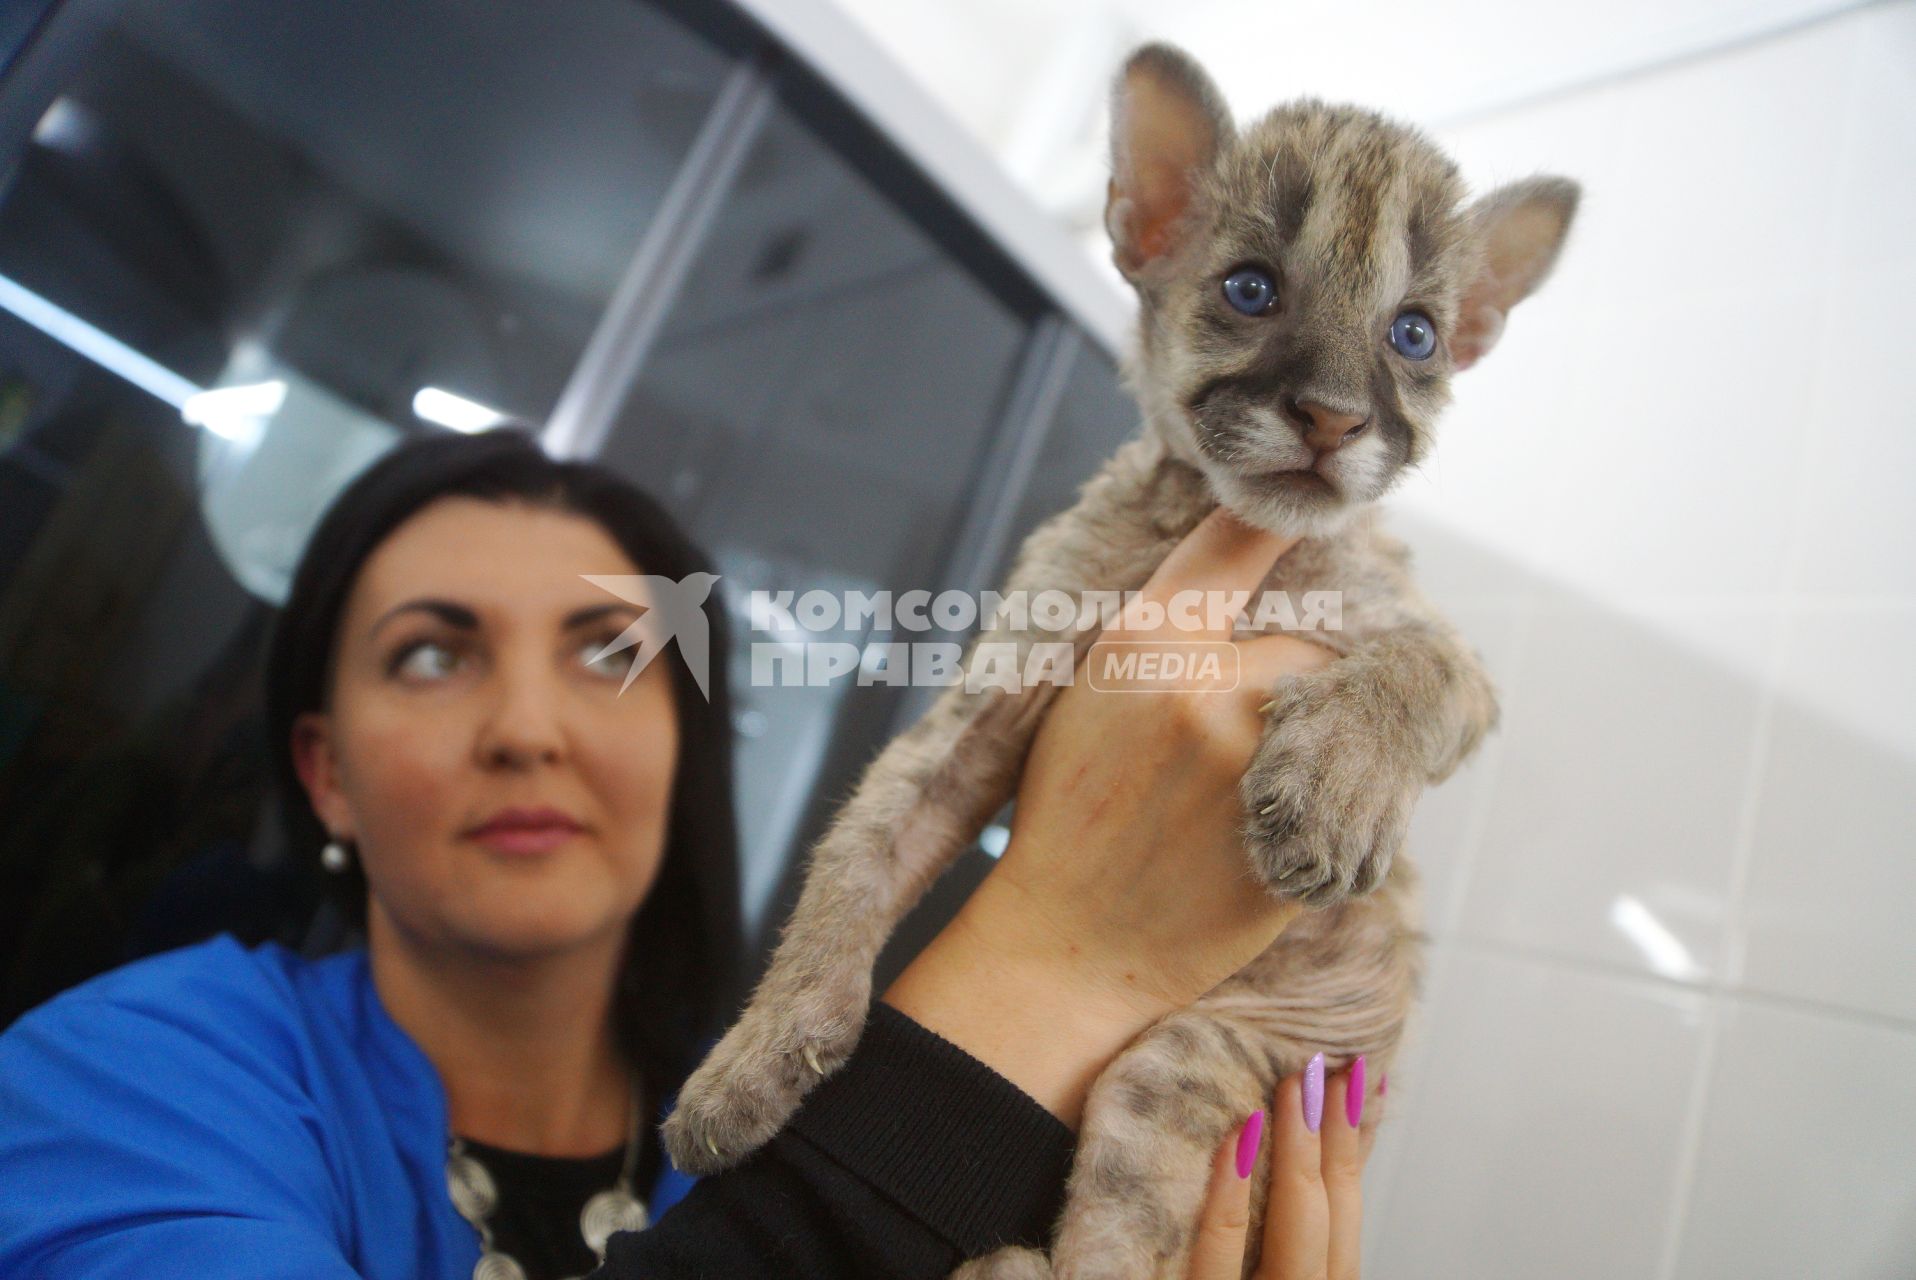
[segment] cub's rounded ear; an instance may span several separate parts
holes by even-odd
[[[1473,204],[1468,214],[1483,254],[1474,276],[1466,282],[1456,329],[1449,344],[1455,368],[1468,368],[1492,348],[1502,332],[1509,310],[1543,283],[1555,262],[1579,203],[1580,187],[1569,178],[1538,176],[1504,185]]]
[[[1212,79],[1187,53],[1167,43],[1151,43],[1134,50],[1115,78],[1111,110],[1112,170],[1104,219],[1114,245],[1114,260],[1125,277],[1134,280],[1152,263],[1179,248],[1201,176],[1209,170],[1234,133],[1227,105]]]

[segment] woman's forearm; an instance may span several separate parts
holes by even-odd
[[[851,1058],[813,1090],[788,1126],[738,1166],[703,1178],[647,1231],[614,1235],[599,1280],[665,1280],[676,1277],[745,1276],[886,1276],[904,1280],[942,1280],[962,1261],[1010,1244],[1042,1248],[1062,1206],[1075,1141],[1071,1130],[1014,1084],[881,1000],[872,1004],[863,1034]]]
[[[965,907],[883,994],[882,1000],[971,1054],[1017,1085],[1075,1131],[1091,1084],[1129,1042],[1175,1006],[1135,982],[1135,976],[1086,953],[1087,948],[1046,924],[1012,878],[993,871]]]

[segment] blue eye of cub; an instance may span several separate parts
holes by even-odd
[[[1233,272],[1223,281],[1223,292],[1228,302],[1236,309],[1245,314],[1254,316],[1266,314],[1275,307],[1277,296],[1276,285],[1270,274],[1258,268],[1244,267]]]
[[[1390,331],[1390,341],[1394,348],[1405,357],[1414,360],[1424,360],[1433,353],[1436,341],[1434,324],[1426,315],[1415,311],[1408,311],[1399,315],[1392,324]]]

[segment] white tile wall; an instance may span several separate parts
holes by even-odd
[[[1393,1112],[1368,1174],[1366,1276],[1390,1280],[1600,1277],[1713,1280],[1717,1277],[1916,1278],[1916,465],[1916,0],[1899,0],[1473,122],[1442,136],[1479,186],[1542,170],[1580,177],[1587,197],[1560,273],[1513,317],[1505,344],[1459,382],[1434,462],[1401,493],[1399,521],[1433,594],[1483,649],[1504,692],[1505,727],[1469,770],[1425,798],[1413,834],[1429,887],[1433,982],[1417,1032],[1392,1077]]]
[[[1652,1274],[1673,1207],[1687,1081],[1697,1068],[1704,995],[1677,986],[1612,978],[1583,970],[1466,948],[1455,956],[1428,1010],[1428,1047],[1415,1076],[1390,1082],[1403,1150],[1366,1274],[1380,1280],[1542,1280],[1613,1280]]]
[[[1916,56],[1916,9],[1905,3],[1882,5],[1859,15],[1854,23],[1859,51],[1853,74],[1853,103],[1841,135],[1845,163],[1839,195],[1843,211],[1834,237],[1837,270],[1871,275],[1892,264],[1916,265],[1916,243],[1909,238],[1910,211],[1916,208],[1916,166],[1908,163],[1910,140],[1916,133],[1916,78],[1910,71]]]
[[[1413,815],[1408,847],[1423,878],[1426,928],[1437,935],[1454,933],[1459,902],[1482,835],[1490,790],[1503,753],[1504,738],[1495,734],[1442,785],[1427,791]],[[1519,604],[1479,603],[1447,608],[1447,614],[1477,651],[1499,688],[1508,688],[1520,664],[1530,625],[1529,607]]]
[[[1459,926],[1463,935],[1694,981],[1722,969],[1724,906],[1760,701],[1758,688],[1704,656],[1679,648],[1645,622],[1591,602],[1552,602],[1533,621],[1522,674],[1507,690],[1501,769]],[[1688,625],[1721,633],[1721,643],[1765,651],[1774,647],[1775,617],[1745,609],[1709,611]]]
[[[1366,1276],[1374,1280],[1916,1279],[1916,528],[1916,154],[1916,0],[1824,8],[1775,0],[1627,0],[1599,11],[1474,5],[1411,13],[1444,34],[1405,38],[1405,13],[1359,5],[1381,44],[1330,40],[1372,72],[1392,44],[1452,102],[1483,99],[1482,77],[1428,76],[1429,65],[1490,67],[1505,88],[1555,60],[1573,24],[1583,65],[1644,24],[1697,35],[1799,25],[1468,120],[1438,133],[1478,190],[1539,171],[1578,177],[1585,196],[1567,254],[1542,292],[1517,309],[1499,349],[1458,380],[1433,458],[1397,492],[1393,522],[1416,550],[1419,579],[1481,652],[1503,692],[1505,728],[1417,810],[1410,844],[1424,875],[1432,947],[1427,1000],[1390,1078],[1391,1112],[1367,1172]],[[1160,4],[1123,7],[1198,51],[1237,48],[1265,102],[1270,45],[1242,33],[1292,18],[1218,3],[1209,45]],[[1364,83],[1306,58],[1327,83]],[[875,21],[912,7],[857,3]]]
[[[1794,622],[1755,803],[1756,818],[1745,905],[1739,928],[1741,986],[1916,1022],[1916,809],[1916,607],[1893,611],[1823,606]]]
[[[1802,471],[1815,352],[1813,336],[1823,284],[1770,280],[1726,285],[1715,292],[1668,290],[1643,278],[1632,301],[1589,305],[1578,341],[1577,369],[1545,402],[1564,406],[1554,412],[1547,469],[1535,476],[1551,516],[1538,530],[1532,553],[1551,576],[1609,599],[1647,595],[1730,596],[1771,591],[1789,550]],[[1577,234],[1567,252],[1627,256],[1636,272],[1634,247]],[[1494,350],[1477,373],[1496,377]],[[1569,292],[1551,299],[1560,306],[1575,305]],[[1510,318],[1513,327],[1526,321],[1523,305]]]
[[[1792,34],[1623,80],[1586,97],[1615,141],[1605,175],[1610,187],[1595,198],[1600,238],[1629,259],[1610,257],[1602,281],[1611,301],[1648,306],[1664,294],[1692,292],[1714,298],[1740,282],[1752,286],[1814,284],[1827,272],[1830,199],[1838,179],[1857,43],[1857,19],[1834,19]]]
[[[1916,1034],[1906,1028],[1741,999],[1727,1001],[1676,1276],[1689,1280],[1841,1277],[1904,1280],[1916,1273],[1916,1114]]]
[[[1913,366],[1909,344],[1911,298],[1916,298],[1916,254],[1874,269],[1843,269],[1833,274],[1815,337],[1815,368],[1805,466],[1802,532],[1785,581],[1794,591],[1811,596],[1858,596],[1907,601],[1916,591],[1916,542],[1910,535],[1912,477],[1916,477],[1916,394],[1907,371]],[[1916,82],[1916,20],[1906,34],[1912,82]],[[1910,225],[1891,244],[1891,253],[1909,254]],[[1887,173],[1916,170],[1907,159],[1900,166],[1872,157]],[[1876,211],[1876,203],[1856,192],[1858,210]],[[1913,112],[1907,137],[1916,137],[1916,116]],[[1907,210],[1916,214],[1915,191]]]

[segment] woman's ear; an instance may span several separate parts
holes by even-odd
[[[1115,265],[1133,281],[1147,266],[1179,247],[1200,176],[1208,171],[1232,136],[1233,127],[1225,101],[1212,80],[1188,54],[1166,43],[1144,44],[1127,59],[1113,86],[1111,115],[1112,169],[1104,221],[1113,241]]]
[[[1483,253],[1477,273],[1466,285],[1458,316],[1458,324],[1449,344],[1455,368],[1468,368],[1490,350],[1501,335],[1508,311],[1540,285],[1553,267],[1577,207],[1581,190],[1575,182],[1562,177],[1538,176],[1499,187],[1472,205],[1469,216]]]
[[[323,713],[308,711],[296,717],[292,727],[291,756],[296,771],[316,815],[327,831],[352,839],[350,812],[339,783],[336,757],[333,748],[330,719]]]

